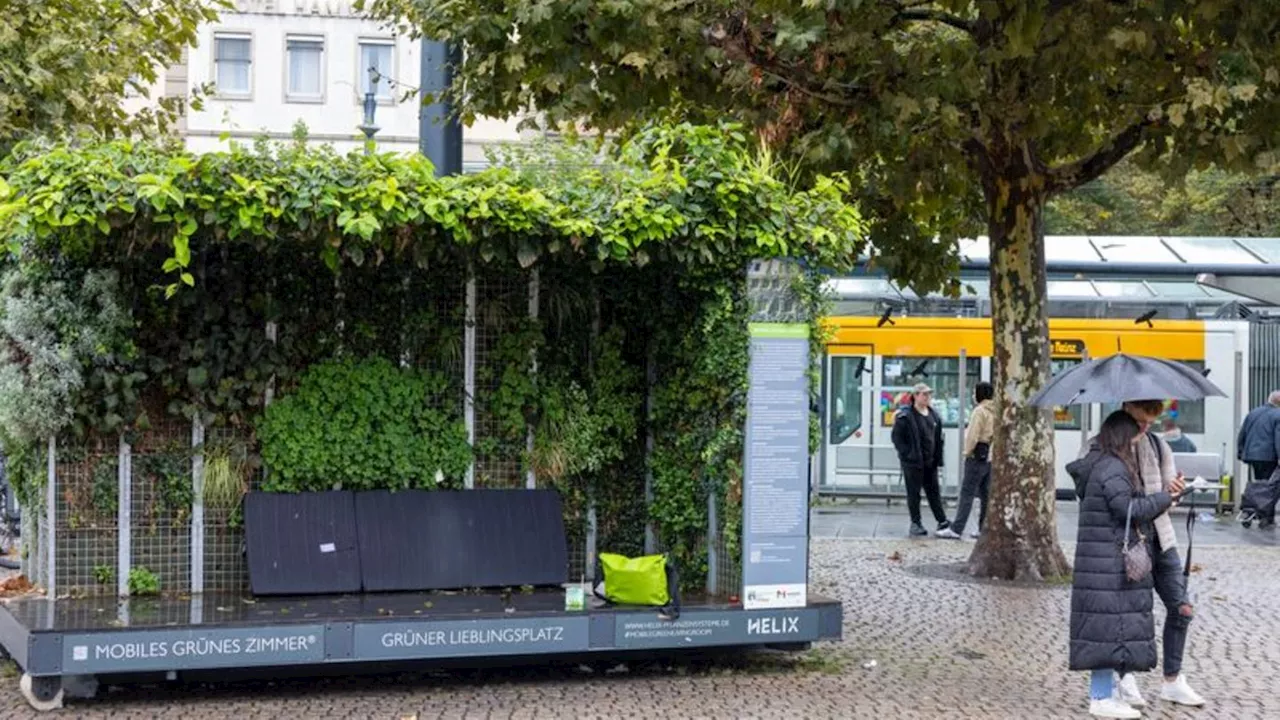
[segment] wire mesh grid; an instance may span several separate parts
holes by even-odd
[[[248,588],[247,566],[244,551],[244,533],[242,521],[242,500],[231,505],[220,504],[210,495],[206,500],[204,508],[204,587],[206,592],[241,592]],[[262,479],[261,469],[239,462],[240,458],[252,457],[254,451],[252,434],[245,429],[230,427],[215,427],[205,429],[205,447],[211,451],[206,457],[206,474],[210,456],[225,454],[231,461],[232,474],[242,482],[245,490],[258,489]]]
[[[130,530],[131,534],[130,595],[144,595],[156,592],[184,592],[189,590],[191,578],[190,529],[193,492],[191,457],[191,425],[181,421],[168,421],[146,431],[132,449],[131,468],[132,473]]]
[[[55,539],[55,581],[58,594],[91,595],[114,593],[116,588],[117,548],[117,514],[119,490],[117,448],[113,446],[110,453],[97,447],[87,453],[83,448],[59,448],[59,461],[56,466],[57,480]]]
[[[475,464],[475,488],[522,488],[525,481],[521,458],[523,443],[504,442],[498,422],[485,400],[498,390],[502,372],[500,346],[505,333],[528,317],[528,275],[519,271],[486,267],[476,274],[476,379],[475,432],[477,452]]]
[[[740,551],[741,537],[735,537],[726,532],[721,532],[711,545],[717,557],[717,564],[715,580],[715,597],[721,599],[740,598],[742,589],[742,567]]]

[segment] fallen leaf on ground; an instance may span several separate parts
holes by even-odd
[[[1190,571],[1192,573],[1197,573],[1202,571],[1202,566],[1198,564],[1192,564]]]
[[[16,575],[3,581],[0,585],[0,595],[5,597],[21,595],[31,592],[35,589],[33,584],[23,575]]]
[[[1227,599],[1227,597],[1222,595],[1213,595],[1211,600],[1225,602]]]
[[[886,558],[889,560],[895,562],[901,562],[903,558],[899,551],[895,551]]]

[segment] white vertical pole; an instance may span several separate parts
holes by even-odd
[[[128,576],[131,570],[131,447],[122,434],[119,439],[117,464],[118,474],[117,483],[118,507],[117,514],[118,540],[117,577],[117,594],[122,597],[128,595]]]
[[[204,587],[205,519],[204,484],[205,476],[205,454],[203,446],[205,441],[205,429],[199,418],[192,420],[192,429],[191,440],[193,449],[192,464],[193,499],[190,532],[190,560],[191,564],[190,575],[191,581],[190,590],[193,595],[198,595],[203,592]]]
[[[274,399],[276,379],[275,373],[268,380],[264,395],[264,406],[270,405]],[[273,321],[266,323],[265,332],[268,341],[274,345],[277,343],[278,333],[278,327],[276,322]]]
[[[1081,447],[1082,451],[1088,447],[1090,435],[1090,428],[1092,423],[1093,405],[1080,405],[1080,412],[1081,440]],[[1089,362],[1089,357],[1087,349],[1082,352],[1082,362]]]
[[[474,449],[476,441],[475,414],[476,370],[476,282],[473,270],[468,275],[465,292],[464,366],[464,420],[469,445]],[[474,456],[464,482],[465,489],[473,489],[475,482],[475,461]]]
[[[1247,395],[1244,391],[1244,354],[1237,350],[1234,354],[1234,371],[1232,395],[1234,400],[1235,409],[1233,421],[1233,438],[1238,438],[1243,419],[1249,410]],[[1237,514],[1240,510],[1241,494],[1247,481],[1247,472],[1241,460],[1237,458],[1234,465],[1233,477],[1230,490],[1230,501]],[[1237,456],[1241,453],[1237,447]]]
[[[957,423],[958,439],[956,452],[957,458],[957,495],[959,495],[964,479],[964,451],[966,431],[967,407],[969,396],[967,370],[967,350],[963,348],[959,352],[959,366],[958,379],[959,407]]]
[[[56,471],[57,445],[55,436],[48,438],[45,522],[46,566],[46,594],[51,599],[56,598],[56,506],[57,492]]]
[[[530,274],[528,292],[528,315],[531,320],[537,320],[539,315],[540,274],[538,268],[533,268]],[[535,430],[532,424],[527,426],[526,449],[527,457],[532,458],[535,440],[534,434]],[[535,489],[537,485],[536,474],[531,463],[526,473],[526,489]],[[537,370],[537,356],[536,349],[530,349],[530,371],[536,378]]]

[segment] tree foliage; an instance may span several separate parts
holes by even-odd
[[[1234,173],[1215,168],[1190,172],[1182,182],[1171,181],[1159,173],[1145,170],[1126,160],[1100,178],[1054,199],[1047,207],[1045,223],[1047,234],[1070,235],[1138,235],[1275,237],[1280,234],[1280,180],[1277,176]]]
[[[413,32],[466,46],[452,94],[466,116],[529,113],[552,125],[584,123],[599,129],[623,128],[660,114],[741,118],[813,170],[848,169],[854,179],[851,189],[871,214],[877,264],[922,290],[955,283],[951,239],[984,227],[991,240],[994,369],[1003,428],[994,445],[993,527],[976,547],[972,568],[981,574],[1036,577],[1062,574],[1068,568],[1054,536],[1051,423],[1026,401],[1049,377],[1043,222],[1048,199],[1098,178],[1129,154],[1145,165],[1162,164],[1170,176],[1216,164],[1229,169],[1275,171],[1280,90],[1280,2],[1044,0],[709,0],[617,0],[603,4],[569,0],[365,0],[369,12]]]
[[[216,20],[216,10],[228,4],[223,0],[0,0],[0,139],[0,153],[8,150],[14,142],[31,135],[89,131],[107,135],[162,129],[182,110],[186,97],[153,98],[147,107],[131,113],[124,101],[131,95],[146,98],[159,73],[181,59],[184,49],[195,43],[198,25]]]

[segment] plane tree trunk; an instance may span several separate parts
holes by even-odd
[[[990,243],[990,272],[994,350],[993,374],[998,422],[992,449],[992,476],[986,526],[971,555],[968,566],[972,575],[1020,580],[1042,580],[1062,577],[1071,572],[1056,533],[1053,428],[1050,411],[1029,406],[1028,401],[1049,379],[1050,355],[1043,222],[1044,207],[1051,190],[1049,174],[1026,144],[994,143],[971,150],[982,178]]]

